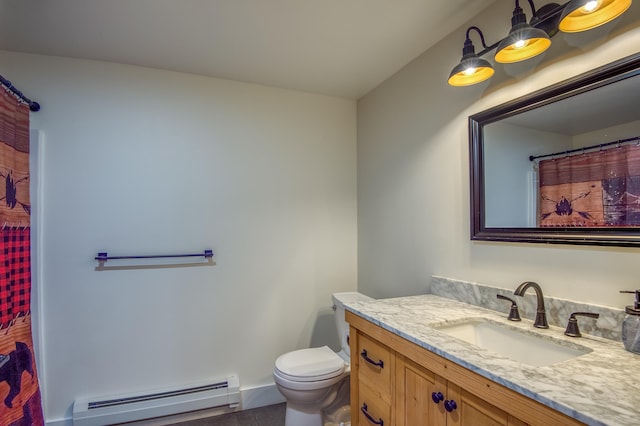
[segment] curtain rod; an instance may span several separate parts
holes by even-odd
[[[536,156],[529,156],[529,160],[532,161],[542,158],[551,157],[558,155],[566,155],[571,154],[577,152],[585,152],[583,151],[614,145],[618,145],[638,140],[640,142],[640,136],[636,136],[630,138],[598,144],[581,148],[572,149],[553,153]]]
[[[40,104],[28,98],[19,90],[14,86],[12,84],[9,80],[5,79],[1,74],[0,76],[0,82],[4,87],[12,92],[16,96],[24,102],[29,106],[30,111],[35,112],[40,111]]]

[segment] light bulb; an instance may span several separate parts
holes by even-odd
[[[527,41],[528,40],[518,40],[517,42],[513,44],[513,47],[517,49],[523,48],[524,47],[528,44]]]
[[[598,8],[600,4],[599,5],[600,2],[596,0],[592,0],[587,3],[581,8],[584,13],[590,13],[594,11]]]
[[[473,75],[477,70],[477,68],[472,67],[468,67],[464,72],[465,75],[468,76]]]

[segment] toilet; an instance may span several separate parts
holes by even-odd
[[[344,303],[375,300],[367,296],[356,292],[333,293],[332,299],[337,330],[341,345],[340,351],[336,353],[327,346],[297,350],[286,353],[276,359],[273,374],[275,383],[278,390],[286,398],[286,409],[285,426],[323,426],[323,410],[333,404],[340,393],[345,394],[344,390],[348,390],[348,380],[350,372],[350,351],[348,343],[349,326],[344,317]],[[349,405],[347,392],[345,404]]]

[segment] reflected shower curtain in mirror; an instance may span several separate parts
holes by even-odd
[[[640,226],[640,146],[633,144],[553,159],[540,161],[539,168],[540,189],[539,194],[539,227],[633,227]]]
[[[0,425],[44,425],[40,394],[36,371],[31,329],[30,212],[29,175],[29,108],[9,93],[0,90],[0,176],[5,184],[5,191],[0,190],[0,223],[1,227],[0,268]]]

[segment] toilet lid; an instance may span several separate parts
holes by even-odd
[[[290,380],[297,381],[317,381],[332,378],[343,373],[346,367],[345,362],[327,346],[298,350],[286,353],[280,356],[275,363],[275,367],[282,376]]]

